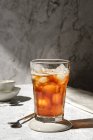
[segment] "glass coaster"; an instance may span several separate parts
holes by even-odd
[[[32,130],[33,130],[41,132],[60,132],[65,131],[71,128],[72,126],[71,122],[67,120],[63,119],[63,120],[59,122],[55,122],[51,123],[43,122],[39,121],[34,118],[30,121],[29,126]]]

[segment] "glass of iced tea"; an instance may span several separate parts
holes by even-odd
[[[64,120],[64,109],[66,93],[66,89],[69,79],[69,72],[70,64],[68,60],[58,59],[35,59],[30,62],[31,72],[32,81],[33,85],[34,101],[34,111],[36,115],[35,120],[46,123],[52,123],[59,122]],[[71,126],[71,122],[70,124],[65,120],[63,124],[70,125],[69,129]],[[67,126],[64,130],[68,129],[68,127]]]

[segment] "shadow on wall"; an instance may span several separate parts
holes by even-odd
[[[72,62],[73,64],[71,66],[71,74],[70,78],[69,85],[76,88],[80,88],[88,91],[92,91],[93,93],[93,72],[92,74],[93,70],[93,66],[91,64],[89,67],[85,65],[83,68],[82,63],[81,61],[77,61],[80,62],[81,67],[80,65],[79,67],[79,64],[74,62]],[[91,58],[90,63],[93,61]]]

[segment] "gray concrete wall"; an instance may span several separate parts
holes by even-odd
[[[92,82],[93,78],[93,0],[0,0],[0,80],[5,79],[14,79],[18,83],[30,83],[29,61],[36,58],[60,58],[69,59],[71,62],[71,72],[70,85],[76,87],[82,88],[86,90],[90,90],[93,91],[93,86]]]

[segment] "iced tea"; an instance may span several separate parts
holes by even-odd
[[[42,74],[36,73],[38,74],[34,73],[32,75],[33,87],[34,93],[35,109],[35,113],[40,116],[51,117],[53,117],[61,115],[63,116],[64,114],[64,104],[66,91],[66,87],[69,79],[69,72],[65,74],[64,78],[63,75],[61,73],[57,74],[53,72],[52,74],[47,72],[39,72]]]

